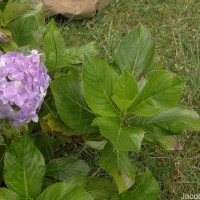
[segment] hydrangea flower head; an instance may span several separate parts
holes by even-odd
[[[40,56],[36,50],[32,50],[31,54],[27,55],[17,52],[11,52],[4,54],[0,55],[0,118],[8,118],[12,119],[14,126],[19,126],[29,122],[32,120],[37,122],[38,120],[37,112],[41,105],[45,97],[48,86],[49,86],[50,78],[44,65],[40,61]]]

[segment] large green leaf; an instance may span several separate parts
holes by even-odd
[[[0,2],[0,21],[1,23],[2,16],[1,14],[5,8],[7,4],[6,2]],[[0,22],[1,27],[2,25],[1,24]]]
[[[12,123],[12,121],[11,120],[7,118],[3,118],[4,116],[5,115],[1,116],[1,114],[4,112],[1,112],[0,115],[1,119],[0,120],[0,130],[1,130],[0,132],[2,132],[2,135],[7,136],[4,138],[9,138],[9,139],[13,138],[17,138],[20,134],[21,135],[20,131],[21,133],[20,129],[24,129],[24,130],[26,129],[26,125],[25,125],[22,127],[17,127],[13,128]],[[2,144],[4,144],[2,138],[1,140]]]
[[[134,197],[132,192],[128,191],[127,191],[125,192],[124,192],[118,195],[114,195],[111,200],[136,200]],[[142,197],[142,192],[141,195]]]
[[[115,84],[114,89],[114,94],[120,98],[121,99],[130,100],[134,100],[134,99],[138,93],[138,91],[137,84],[135,80],[128,71],[124,71],[120,77],[118,79]]]
[[[127,34],[123,40],[122,41],[119,47],[115,56],[115,62],[123,72],[124,69],[128,69],[129,72],[136,78],[138,78],[143,73],[147,70],[148,67],[151,63],[154,57],[155,51],[155,46],[151,38],[151,36],[149,32],[143,25],[139,25],[136,29]]]
[[[61,34],[58,29],[54,20],[51,20],[48,24],[45,31],[44,36],[43,47],[46,54],[46,65],[50,70],[50,71],[56,68],[57,67],[70,67],[70,64],[78,64],[82,63],[85,56],[94,56],[98,54],[99,52],[99,46],[94,42],[84,45],[80,47],[65,48],[64,40]]]
[[[42,113],[41,111],[40,116],[40,125],[42,129],[42,131],[46,134],[50,133],[49,132],[53,133],[52,132],[59,135],[68,136],[76,135],[80,135],[83,133],[75,131],[67,126],[60,118],[58,115],[51,113],[53,112],[47,113]]]
[[[43,191],[40,195],[37,200],[93,200],[93,198],[88,194],[87,193],[83,188],[78,186],[74,186],[64,183],[58,183],[49,187]]]
[[[3,8],[1,7],[5,7],[0,3],[0,26],[2,26],[3,20],[3,13],[2,12]]]
[[[167,136],[159,134],[151,133],[145,133],[144,139],[143,141],[144,143],[148,143],[155,144],[160,146],[166,150],[181,150],[182,148],[179,143],[179,140],[174,136]]]
[[[44,7],[42,0],[6,0],[4,0],[9,2],[7,3],[15,3],[19,5],[20,4],[25,4],[25,3],[29,4],[30,9],[22,16],[27,16],[34,15],[42,10],[45,10],[43,9]]]
[[[0,200],[21,200],[21,197],[16,193],[11,190],[10,190],[6,188],[0,188]]]
[[[114,89],[114,85],[117,78],[118,77],[114,70],[102,60],[96,57],[90,57],[85,59],[84,63],[83,72],[83,81],[84,89],[86,100],[90,108],[96,113],[103,116],[110,117],[115,117],[119,114],[117,113],[117,109],[113,103],[111,98],[113,94]]]
[[[35,16],[31,16],[27,17],[22,17],[18,19],[12,23],[8,26],[12,33],[13,38],[14,42],[18,45],[18,47],[28,46],[32,48],[40,46],[39,45],[39,39],[40,39],[42,34],[41,34],[38,22]]]
[[[99,130],[95,127],[92,127],[91,124],[95,116],[86,104],[83,93],[82,84],[81,82],[70,75],[67,76],[54,80],[51,84],[51,88],[57,109],[58,113],[59,114],[61,119],[71,128],[78,131],[87,132],[95,132]]]
[[[27,3],[8,3],[5,8],[3,12],[2,19],[3,17],[1,26],[5,27],[6,26],[13,20],[16,19],[26,13],[30,8],[29,4]]]
[[[46,55],[46,61],[45,63],[47,67],[49,70],[50,71],[54,70],[57,67],[59,67],[67,64],[67,58],[65,58],[65,49],[64,40],[60,32],[52,28],[53,29],[49,29],[49,31],[45,36],[43,42],[43,48]]]
[[[43,156],[41,154],[37,148],[36,148],[31,140],[28,135],[24,135],[24,136],[20,138],[16,141],[12,141],[5,155],[4,164],[4,179],[6,184],[8,188],[16,192],[21,195],[21,196],[26,197],[36,198],[39,194],[41,190],[42,183],[45,172],[45,164]]]
[[[60,158],[52,160],[47,164],[46,168],[47,166],[46,176],[54,178],[61,181],[66,181],[73,176],[87,176],[90,170],[90,168],[87,164],[87,163],[82,160],[79,160],[71,158]]]
[[[99,125],[100,129],[100,133],[106,138],[110,140],[116,150],[121,151],[133,151],[137,153],[139,153],[141,147],[141,143],[143,139],[144,135],[144,133],[142,129],[140,128],[129,127],[123,126],[122,122],[117,118],[109,118],[103,117],[99,117],[95,119],[93,123],[95,125]]]
[[[112,96],[112,99],[118,107],[119,108],[121,112],[125,112],[131,105],[135,99],[138,94],[138,89],[137,84],[135,80],[128,71],[124,71],[123,73],[118,79],[115,84],[114,89],[114,96]]]
[[[128,191],[121,194],[117,195],[112,198],[112,200],[157,200],[160,190],[158,184],[154,178],[152,174],[148,169],[144,174],[137,176],[136,175],[136,180],[134,186],[133,191]]]
[[[12,40],[8,42],[0,45],[0,46],[4,52],[9,52],[18,50],[18,47],[16,43]]]
[[[96,200],[100,200],[104,199],[106,200],[111,198],[114,194],[118,193],[117,187],[115,183],[108,180],[104,178],[90,177],[81,177],[75,176],[77,177],[72,177],[69,182],[71,184],[84,187],[85,190]]]
[[[4,159],[4,155],[6,151],[7,147],[7,145],[4,140],[4,137],[2,136],[0,136],[0,186],[3,180],[3,171]],[[0,132],[2,131],[4,130],[0,130]]]
[[[46,29],[43,35],[44,38],[49,32],[58,31],[59,31],[59,28],[58,28],[56,23],[54,19],[53,17],[47,25],[46,24]]]
[[[107,140],[103,139],[105,140],[99,141],[92,141],[88,140],[90,141],[85,141],[85,144],[94,149],[100,151],[98,150],[103,150],[107,142]]]
[[[133,125],[138,127],[142,127],[147,133],[157,134],[161,134],[174,135],[182,133],[184,130],[199,131],[200,131],[200,122],[199,115],[195,111],[180,107],[178,107],[166,112],[162,112],[156,115],[149,117],[134,117],[133,120]]]
[[[44,16],[45,18],[44,5],[42,0],[36,0],[38,1],[32,0],[19,0],[19,1],[17,0],[17,2],[21,3],[20,4],[24,3],[28,3],[30,7],[30,8],[24,15],[25,17],[32,16],[34,15],[37,19],[39,22],[42,18],[42,21]]]
[[[108,199],[117,192],[117,188],[116,184],[105,179],[101,178],[94,177],[90,177],[87,180],[86,184],[85,182],[85,188],[88,193],[96,200]]]
[[[180,79],[176,76],[168,72],[164,71],[154,71],[149,77],[143,89],[140,94],[131,107],[129,112],[138,116],[150,116],[155,114],[161,111],[164,111],[172,109],[176,104],[180,98],[182,90],[184,85],[184,81]]]
[[[134,188],[133,195],[135,199],[136,200],[157,200],[160,190],[159,186],[157,182],[153,176],[153,174],[147,169],[145,173],[138,176],[136,176],[136,178]]]
[[[153,58],[151,63],[148,67],[143,76],[143,78],[144,78],[152,73],[153,71],[158,70],[164,70],[164,68],[159,57],[160,56],[155,55]]]
[[[99,47],[96,42],[92,42],[90,43],[89,43],[85,45],[78,47],[67,48],[65,51],[65,55],[68,57],[68,61],[72,64],[79,64],[83,62],[85,55],[86,57],[89,56],[96,56],[99,52]]]
[[[50,112],[47,116],[47,123],[51,131],[52,132],[62,135],[70,136],[71,135],[76,135],[76,132],[71,129],[61,120],[59,116],[56,116],[51,113]]]
[[[108,171],[113,177],[118,187],[119,192],[122,192],[126,190],[132,186],[135,180],[135,168],[133,164],[130,161],[128,157],[128,153],[127,152],[113,151],[113,149],[112,145],[108,143],[103,151],[103,154],[100,160],[100,166]]]
[[[9,1],[9,4],[11,4],[15,5],[14,11],[15,13],[15,9],[21,5],[28,5],[28,9],[25,13],[25,14],[19,16],[18,20],[13,20],[8,26],[12,33],[13,40],[8,43],[2,45],[2,49],[5,51],[10,51],[19,50],[21,49],[22,51],[40,47],[40,40],[45,29],[44,30],[45,24],[45,17],[43,8],[43,4],[41,1],[19,0],[15,0],[13,1]]]

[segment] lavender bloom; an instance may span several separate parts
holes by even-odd
[[[13,120],[13,126],[19,126],[29,122],[32,120],[36,122],[38,121],[38,117],[36,113],[40,107],[44,99],[50,81],[50,77],[48,76],[47,71],[44,65],[40,63],[40,56],[36,50],[32,50],[30,55],[25,55],[21,53],[17,52],[12,52],[0,55],[0,118],[9,118]]]

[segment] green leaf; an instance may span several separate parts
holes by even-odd
[[[138,94],[138,90],[136,81],[135,80],[128,71],[124,71],[123,73],[118,79],[115,84],[114,89],[114,96],[112,96],[112,100],[113,100],[120,110],[121,112],[125,112],[131,105],[135,99]]]
[[[151,38],[151,34],[149,32],[144,26],[140,24],[138,27],[126,35],[119,46],[119,47],[115,56],[115,63],[120,67],[121,71],[124,71],[124,69],[127,69],[131,74],[133,76],[137,79],[146,71],[151,63],[155,53],[155,46]]]
[[[46,55],[46,65],[50,72],[51,71],[55,69],[55,68],[67,63],[67,61],[65,57],[65,49],[64,40],[60,32],[56,30],[52,29],[51,28],[44,38],[43,43],[43,48]],[[64,58],[64,62],[63,60]]]
[[[12,21],[15,19],[16,19],[24,14],[28,11],[30,7],[28,3],[8,3],[5,8],[3,12],[2,18],[3,17],[1,26],[5,27],[6,26]]]
[[[9,139],[13,138],[17,138],[20,134],[21,136],[21,131],[19,130],[23,127],[16,127],[14,128],[10,119],[6,118],[5,119],[1,119],[0,122],[0,127],[1,127],[0,129],[3,135],[7,137],[4,138],[9,138]],[[26,129],[26,125],[24,125],[23,129]]]
[[[57,109],[59,115],[62,120],[71,128],[78,131],[87,132],[95,132],[99,130],[95,127],[92,127],[91,124],[95,116],[89,108],[86,103],[84,97],[82,86],[82,82],[76,79],[73,76],[69,75],[65,77],[64,77],[54,80],[51,84],[51,88]]]
[[[3,50],[5,52],[10,52],[18,50],[18,47],[16,43],[12,40],[8,42],[0,45],[0,46]]]
[[[122,113],[125,113],[130,106],[132,105],[133,101],[129,100],[121,99],[117,96],[113,95],[112,98],[113,101]]]
[[[128,191],[121,194],[117,195],[112,198],[112,200],[150,200],[157,200],[160,190],[158,183],[157,183],[152,174],[148,169],[144,174],[137,176],[136,175],[136,180],[135,182],[133,191]]]
[[[3,21],[3,15],[2,10],[1,10],[0,11],[0,27],[2,27]],[[1,9],[1,8],[4,9],[2,8],[4,6],[0,4],[0,10]],[[2,7],[1,7],[1,6],[2,6]]]
[[[93,200],[93,198],[88,194],[87,193],[83,188],[78,186],[74,186],[64,183],[58,183],[49,187],[43,191],[40,195],[37,200]]]
[[[180,79],[176,76],[168,72],[164,71],[154,71],[149,77],[143,89],[140,94],[131,107],[129,112],[138,116],[150,116],[155,114],[161,111],[166,111],[172,109],[177,103],[180,98],[184,84],[184,81]]]
[[[21,197],[16,193],[11,190],[10,190],[6,188],[0,188],[0,200],[21,200]]]
[[[58,29],[54,20],[51,20],[47,26],[46,30],[44,34],[44,42],[43,47],[46,54],[46,65],[50,70],[50,71],[56,68],[57,67],[70,67],[70,64],[80,64],[82,63],[85,56],[94,56],[98,54],[99,52],[99,46],[94,42],[84,45],[80,47],[65,48],[64,41],[64,40]]]
[[[133,120],[133,125],[137,127],[141,127],[148,133],[156,134],[175,135],[179,134],[186,130],[196,131],[200,131],[200,122],[198,113],[192,110],[189,110],[185,108],[181,107],[177,107],[167,112],[162,112],[156,115],[149,117],[134,117]]]
[[[59,30],[54,19],[52,18],[48,24],[46,25],[46,29],[43,35],[44,38],[49,32],[58,31],[59,31]]]
[[[57,117],[55,116],[51,113],[49,113],[47,117],[47,121],[48,119],[47,123],[51,130],[51,132],[57,133],[57,134],[69,136],[71,135],[75,135],[76,133],[65,124],[59,117],[59,116]]]
[[[85,96],[87,102],[89,106],[93,111],[94,112],[100,115],[108,117],[116,117],[118,114],[117,108],[116,108],[111,99],[112,95],[113,95],[114,85],[117,78],[117,75],[113,69],[103,61],[100,59],[96,57],[89,57],[91,58],[86,58],[84,62],[83,73],[83,81]]]
[[[166,150],[182,150],[182,147],[181,147],[177,138],[173,136],[168,136],[152,133],[145,133],[145,136],[143,141],[144,143],[148,143],[155,144],[160,146]]]
[[[22,1],[10,1],[8,2],[12,2],[17,5],[15,6],[26,4],[29,6],[29,10],[24,14],[19,17],[19,18],[8,25],[8,28],[11,30],[13,38],[13,42],[17,43],[18,44],[14,46],[18,46],[21,50],[27,49],[38,48],[40,45],[40,40],[42,36],[44,30],[45,22],[45,17],[43,7],[43,3],[40,1],[35,1],[26,0]],[[8,51],[13,51],[13,49],[11,49]]]
[[[5,8],[7,4],[6,2],[0,2],[0,22],[2,18],[1,12],[2,13]],[[1,22],[0,25],[1,26],[2,26]]]
[[[99,200],[108,199],[117,192],[117,187],[114,183],[102,178],[92,177],[88,177],[87,180],[85,187],[86,191],[96,200]]]
[[[56,135],[51,136],[46,134],[37,134],[39,135],[35,135],[33,139],[35,144],[40,151],[44,157],[46,162],[50,161],[51,159],[55,157],[54,154],[54,152],[58,150],[63,144],[71,142],[71,141],[68,137],[64,137],[60,136],[59,137],[55,137]]]
[[[103,141],[85,141],[85,144],[94,149],[99,150],[103,150],[107,142],[106,140],[101,140]]]
[[[20,4],[24,2],[24,3],[28,3],[30,7],[30,8],[24,15],[25,17],[32,16],[34,15],[37,19],[38,20],[39,20],[40,22],[41,18],[45,17],[44,6],[43,2],[40,0],[34,1],[36,0],[20,0],[19,4],[20,2]]]
[[[20,138],[16,141],[12,141],[5,155],[4,164],[4,179],[6,184],[8,188],[14,191],[24,197],[29,197],[36,198],[39,194],[41,190],[42,183],[45,172],[45,164],[43,156],[41,154],[37,148],[36,148],[31,140],[28,135],[24,135],[24,136]]]
[[[38,47],[39,45],[39,40],[41,36],[41,33],[39,29],[39,25],[37,20],[34,15],[29,17],[22,17],[12,23],[8,26],[12,33],[13,38],[14,42],[18,45],[18,47],[28,46],[32,48],[34,47]]]
[[[90,168],[87,164],[87,163],[82,160],[80,160],[69,158],[60,158],[52,160],[47,164],[46,168],[47,166],[46,176],[54,178],[61,181],[66,181],[73,176],[87,176],[90,170]]]
[[[5,143],[4,138],[3,136],[0,136],[0,186],[3,180],[3,172],[4,158],[5,153],[7,148],[7,144]],[[4,130],[0,130],[0,132],[2,131]]]
[[[137,84],[135,80],[128,71],[124,71],[120,77],[118,79],[115,84],[114,90],[114,94],[120,98],[120,99],[133,100],[134,100],[138,92]]]
[[[114,195],[111,200],[136,200],[133,195],[132,192],[128,191],[125,192],[118,195]],[[142,194],[141,195],[142,197]]]
[[[144,78],[152,73],[153,71],[158,70],[164,70],[164,68],[160,60],[159,56],[155,55],[152,60],[151,64],[150,64],[145,72],[144,77]]]
[[[153,175],[149,170],[145,170],[147,171],[143,174],[138,176],[136,176],[135,184],[134,186],[135,190],[133,191],[133,195],[135,199],[136,200],[147,200],[145,199],[152,200],[157,200],[160,190],[159,186],[157,182],[153,176]]]
[[[70,128],[62,121],[58,115],[57,116],[51,113],[46,114],[48,115],[43,116],[40,119],[40,124],[42,129],[44,133],[52,132],[60,135],[67,136],[76,135],[80,135],[83,133],[75,131]]]
[[[81,64],[83,62],[84,58],[85,57],[92,56],[96,56],[99,52],[99,47],[96,42],[92,42],[90,43],[89,43],[85,45],[78,47],[67,48],[65,51],[65,55],[68,57],[68,61],[72,64]]]
[[[77,177],[72,177],[70,181],[69,182],[70,184],[84,187],[85,190],[96,200],[100,200],[104,199],[106,200],[111,198],[114,194],[118,193],[116,184],[114,182],[110,182],[110,181],[104,178],[90,177],[79,177],[75,176]]]
[[[100,133],[106,138],[110,140],[114,147],[114,149],[121,151],[133,151],[137,153],[139,153],[141,147],[141,143],[143,139],[144,135],[143,129],[139,128],[127,127],[122,124],[118,118],[113,118],[99,117],[95,119],[93,123],[95,125],[99,125],[100,129]]]
[[[126,190],[132,186],[135,180],[135,168],[133,164],[130,161],[128,157],[128,153],[127,152],[113,151],[113,149],[112,145],[108,143],[103,151],[103,154],[100,160],[100,165],[102,168],[107,170],[113,177],[118,187],[119,192],[122,192]]]

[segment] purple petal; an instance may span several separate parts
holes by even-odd
[[[13,111],[10,105],[6,104],[7,105],[1,104],[0,105],[0,119],[7,118],[8,117],[8,113]]]
[[[16,101],[14,103],[19,107],[20,107],[24,104],[25,98],[22,97],[24,96],[19,96],[21,95],[17,94],[14,99]]]
[[[8,87],[4,90],[4,91],[3,95],[6,99],[11,100],[17,95],[17,90],[14,86],[10,86]]]
[[[14,71],[16,72],[12,73],[12,77],[17,80],[22,80],[24,77],[24,73],[20,71]]]
[[[2,89],[6,88],[6,87],[7,83],[6,85],[7,81],[6,78],[0,78],[0,89]]]
[[[6,77],[9,71],[9,69],[5,67],[0,67],[0,77]]]

